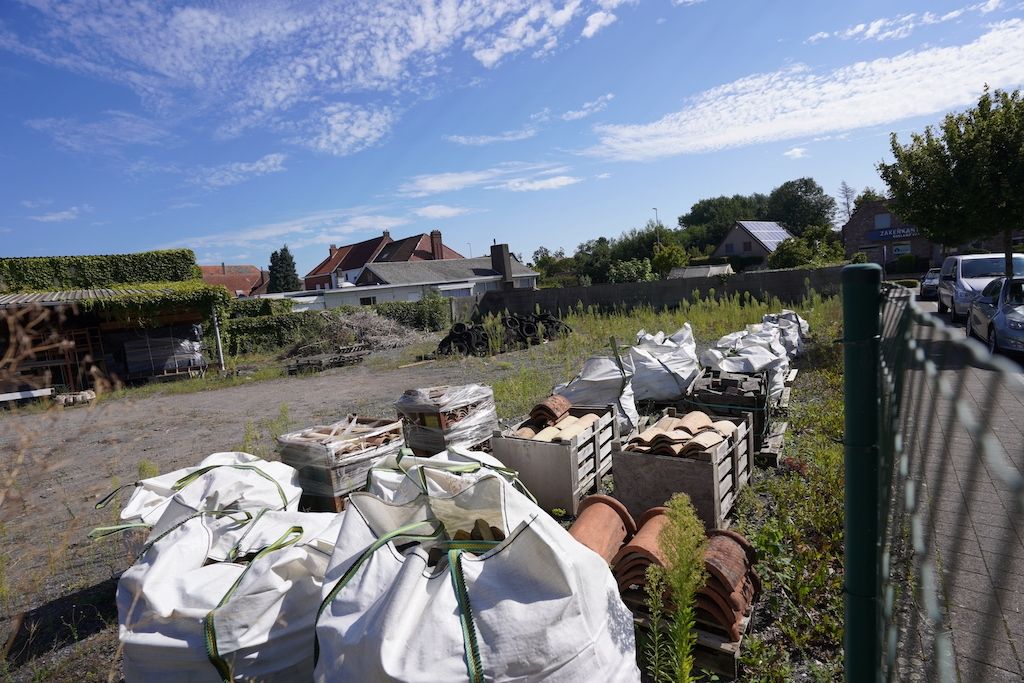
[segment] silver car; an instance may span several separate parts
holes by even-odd
[[[989,350],[994,354],[1000,351],[1024,352],[1024,277],[1008,279],[1004,277],[999,277],[990,282],[970,305],[967,323],[967,334],[987,342]]]
[[[939,281],[940,272],[941,268],[930,268],[920,282],[920,298],[923,299],[937,297],[937,289]]]

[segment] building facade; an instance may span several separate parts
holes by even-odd
[[[863,202],[843,227],[842,234],[847,258],[852,258],[859,252],[865,253],[868,261],[883,265],[890,264],[903,256],[911,255],[917,259],[921,271],[940,264],[943,256],[942,248],[919,233],[916,227],[902,220],[890,211],[887,200]]]

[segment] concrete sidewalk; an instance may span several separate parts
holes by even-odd
[[[914,413],[918,401],[906,405],[909,431],[918,435],[918,443],[907,442],[912,454],[910,476],[921,483],[923,528],[930,539],[933,558],[940,571],[940,590],[944,592],[959,681],[1024,681],[1024,513],[1021,508],[1021,493],[982,458],[980,447],[954,416],[952,402],[925,390],[920,412]],[[988,414],[990,430],[1005,451],[1010,479],[1024,477],[1024,381],[1019,373],[1003,379],[995,372],[969,364],[967,355],[951,343],[927,345],[926,352],[954,388],[963,379],[960,400],[977,417]],[[917,626],[902,634],[909,640],[899,643],[903,661],[915,660],[923,665],[921,671],[903,670],[900,678],[929,680],[931,627],[917,614],[910,620]],[[905,386],[925,380],[923,371],[912,371]],[[924,442],[930,432],[931,443]]]

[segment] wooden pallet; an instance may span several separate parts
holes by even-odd
[[[788,422],[773,422],[769,428],[769,434],[762,449],[758,451],[755,457],[756,464],[762,467],[778,467],[784,445],[785,435],[788,428]]]
[[[798,374],[798,368],[793,368],[788,372],[783,384],[787,387],[791,387],[793,384]]]
[[[696,628],[697,640],[694,650],[694,667],[696,671],[705,670],[730,680],[738,678],[740,670],[740,654],[743,642],[753,616],[753,607],[751,606],[739,624],[740,640],[732,641],[717,625],[697,619]],[[634,624],[644,629],[651,629],[652,621],[640,605],[632,604],[627,599],[627,605],[633,613]],[[662,620],[661,629],[667,629],[668,623]]]
[[[327,369],[360,363],[371,352],[364,346],[340,347],[338,352],[326,353],[297,359],[288,365],[287,369],[288,375],[293,375],[323,371]]]

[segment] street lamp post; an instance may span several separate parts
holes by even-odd
[[[660,232],[659,228],[661,224],[660,225],[660,220],[658,215],[658,211],[657,207],[652,207],[655,214],[655,219],[656,227],[655,225],[656,239],[657,243],[660,247]]]

